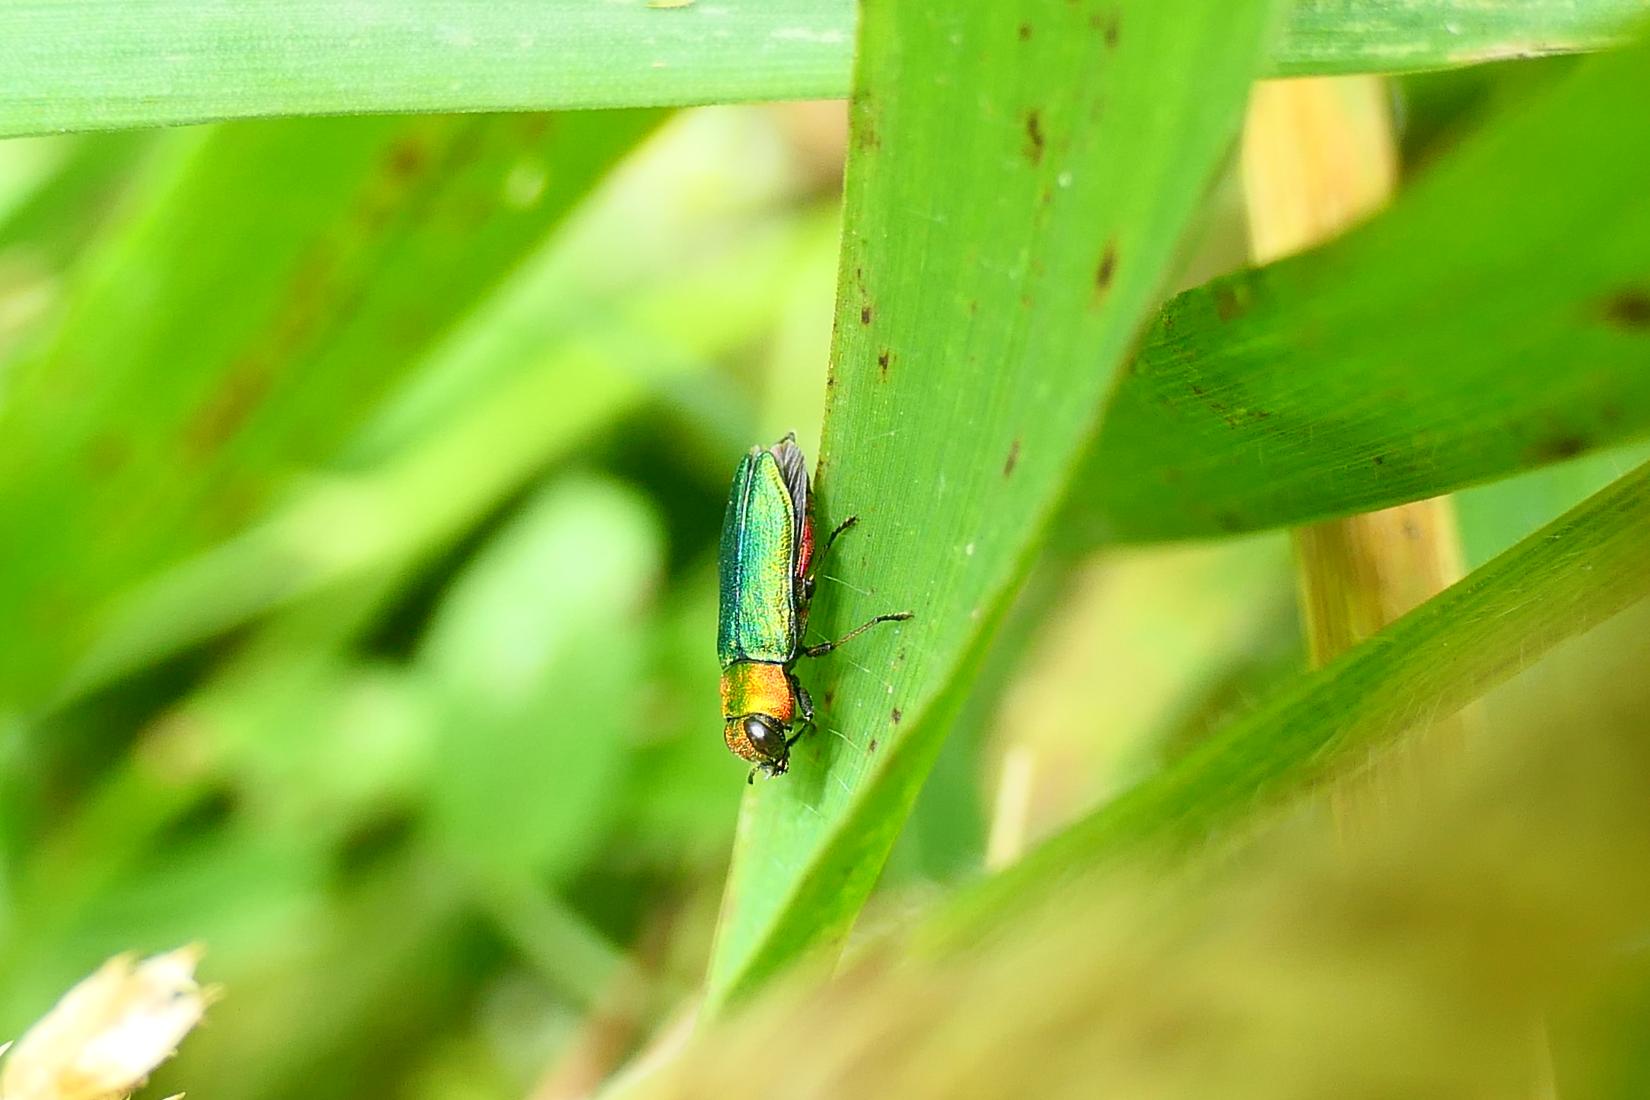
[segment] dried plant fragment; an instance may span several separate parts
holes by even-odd
[[[199,1023],[214,991],[195,982],[194,970],[202,951],[191,945],[139,962],[134,954],[117,955],[73,988],[13,1046],[0,1073],[0,1100],[115,1100],[140,1087],[151,1072],[174,1053],[183,1037]]]

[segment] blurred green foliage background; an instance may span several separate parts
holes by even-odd
[[[13,1035],[108,954],[201,941],[226,998],[157,1085],[218,1098],[396,1096],[436,1099],[576,1095],[680,1011],[703,975],[745,778],[717,736],[714,552],[727,478],[740,451],[792,429],[817,451],[836,262],[845,113],[839,104],[769,108],[241,122],[170,131],[22,139],[0,143],[0,516],[0,687],[12,710],[0,718],[0,1035]],[[999,776],[1029,752],[1037,761],[1029,829],[1045,834],[1250,703],[1303,664],[1286,539],[1281,533],[1205,545],[1043,557],[993,648],[874,899],[867,927],[987,865]],[[1461,495],[1469,562],[1479,564],[1629,467],[1633,456],[1610,452]],[[1423,166],[1492,105],[1569,61],[1482,67],[1400,81],[1407,166]],[[1490,702],[1514,710],[1549,696],[1645,626],[1637,614],[1536,667]],[[1229,179],[1212,196],[1184,285],[1242,264],[1242,228]]]

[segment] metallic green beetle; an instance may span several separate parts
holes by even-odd
[[[910,620],[912,612],[878,615],[836,641],[809,646],[801,644],[814,587],[815,554],[809,480],[801,450],[790,433],[770,448],[754,447],[742,458],[733,479],[719,547],[720,595],[718,642],[725,740],[731,752],[754,764],[749,779],[759,770],[776,777],[788,770],[790,746],[812,726],[815,712],[810,697],[794,676],[793,665],[802,656],[821,656],[879,622]],[[818,556],[821,560],[837,537],[858,520],[851,515],[831,532]],[[793,735],[790,729],[800,715],[801,724]]]

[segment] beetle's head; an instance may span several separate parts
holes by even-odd
[[[727,719],[724,737],[730,749],[743,758],[756,764],[770,775],[784,774],[788,770],[789,758],[785,724],[770,715],[752,714]]]

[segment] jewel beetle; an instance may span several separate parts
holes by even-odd
[[[753,764],[748,781],[760,770],[773,777],[787,772],[791,746],[814,725],[812,700],[793,672],[798,658],[821,656],[879,623],[911,619],[909,611],[876,616],[835,641],[806,646],[802,642],[815,583],[814,570],[836,539],[858,521],[850,515],[832,530],[816,556],[809,479],[803,454],[792,432],[771,447],[754,447],[742,457],[733,480],[720,540],[718,648],[725,741],[732,753]]]

